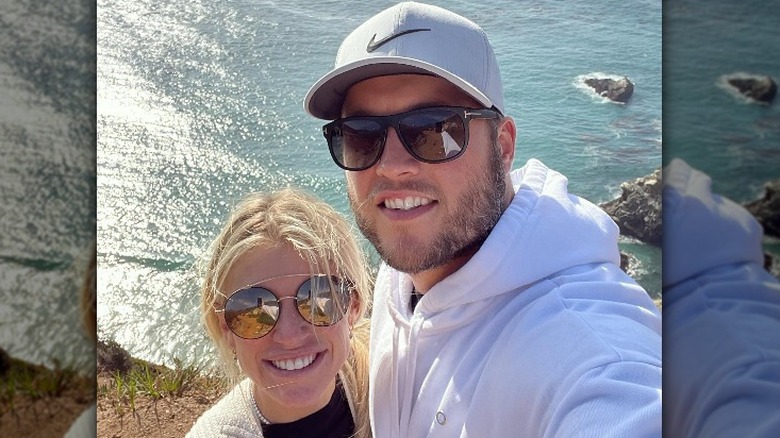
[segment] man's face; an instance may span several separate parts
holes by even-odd
[[[491,126],[488,120],[470,120],[469,143],[463,155],[453,161],[428,165],[417,160],[406,151],[394,129],[390,128],[383,154],[378,163],[365,171],[346,171],[350,204],[362,232],[376,248],[380,255],[390,266],[403,272],[414,274],[460,262],[456,269],[475,253],[500,217],[507,200],[507,172],[513,157],[514,133],[512,124],[512,151],[501,150],[491,139]],[[423,107],[447,105],[479,108],[479,104],[448,82],[438,77],[419,75],[395,75],[367,79],[352,86],[348,91],[342,110],[342,116],[369,115],[389,115]]]

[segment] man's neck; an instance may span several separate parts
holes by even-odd
[[[424,294],[439,282],[458,270],[469,261],[472,256],[477,253],[478,248],[470,252],[452,260],[446,264],[429,270],[410,275],[415,290],[420,294]]]

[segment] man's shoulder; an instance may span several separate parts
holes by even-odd
[[[481,370],[475,396],[482,401],[502,396],[508,399],[516,394],[531,394],[519,401],[526,418],[539,423],[527,431],[527,436],[540,436],[545,431],[557,431],[554,436],[627,436],[653,436],[660,423],[660,394],[662,381],[661,338],[656,329],[620,308],[624,306],[635,307],[640,314],[648,311],[608,292],[600,297],[598,291],[573,291],[549,281],[538,286],[546,291],[524,291],[538,294],[534,300],[513,309],[513,301],[520,302],[522,297],[516,297],[504,307],[508,315],[490,336],[482,336],[493,344],[476,367]],[[505,406],[495,408],[503,412],[519,412],[517,403],[507,402]],[[630,429],[635,427],[646,431],[633,435]],[[631,417],[638,412],[644,413],[639,417]]]
[[[606,364],[624,361],[637,361],[660,366],[661,356],[661,322],[660,313],[643,289],[634,283],[594,278],[587,281],[574,281],[561,276],[547,279],[513,297],[496,316],[500,324],[500,333],[497,340],[496,354],[517,355],[530,366],[538,365],[540,372],[549,371],[548,364],[556,362],[556,368],[567,367],[567,372],[577,369],[597,368]]]
[[[579,397],[602,388],[608,388],[616,394],[636,384],[649,394],[661,389],[662,353],[661,349],[660,320],[653,316],[643,320],[642,314],[651,313],[643,307],[618,299],[573,298],[565,296],[567,291],[554,288],[533,303],[525,314],[517,314],[507,320],[504,328],[496,337],[492,351],[485,358],[485,369],[515,369],[511,379],[495,375],[498,384],[519,393],[543,394],[550,404],[560,403],[565,397]]]

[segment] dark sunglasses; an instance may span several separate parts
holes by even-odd
[[[388,128],[393,126],[406,150],[419,161],[426,163],[440,163],[452,160],[460,156],[465,150],[468,143],[468,122],[472,119],[492,119],[500,117],[498,111],[491,109],[477,109],[462,107],[440,106],[423,108],[388,116],[357,116],[338,119],[323,126],[323,133],[327,141],[331,155],[338,166],[346,170],[357,171],[368,169],[378,162],[381,156],[386,142]]]
[[[265,279],[260,283],[237,290],[228,297],[218,291],[216,292],[227,299],[222,309],[215,309],[217,313],[224,313],[225,321],[232,332],[243,339],[256,339],[267,335],[274,327],[280,317],[281,300],[294,299],[299,313],[306,321],[316,326],[329,326],[338,322],[347,313],[353,287],[349,281],[343,281],[334,276],[302,274],[292,274]],[[308,277],[298,288],[296,296],[278,298],[271,290],[257,285],[272,280],[298,276]]]

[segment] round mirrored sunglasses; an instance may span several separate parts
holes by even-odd
[[[271,332],[280,316],[281,300],[295,300],[298,313],[308,322],[316,326],[329,326],[338,322],[347,312],[354,287],[350,281],[322,274],[292,274],[268,278],[259,283],[242,288],[227,296],[218,291],[216,293],[226,299],[223,309],[215,309],[215,313],[224,313],[226,324],[234,334],[245,339],[256,339],[264,336]],[[295,296],[279,297],[269,289],[258,285],[276,279],[308,276],[299,286]]]

